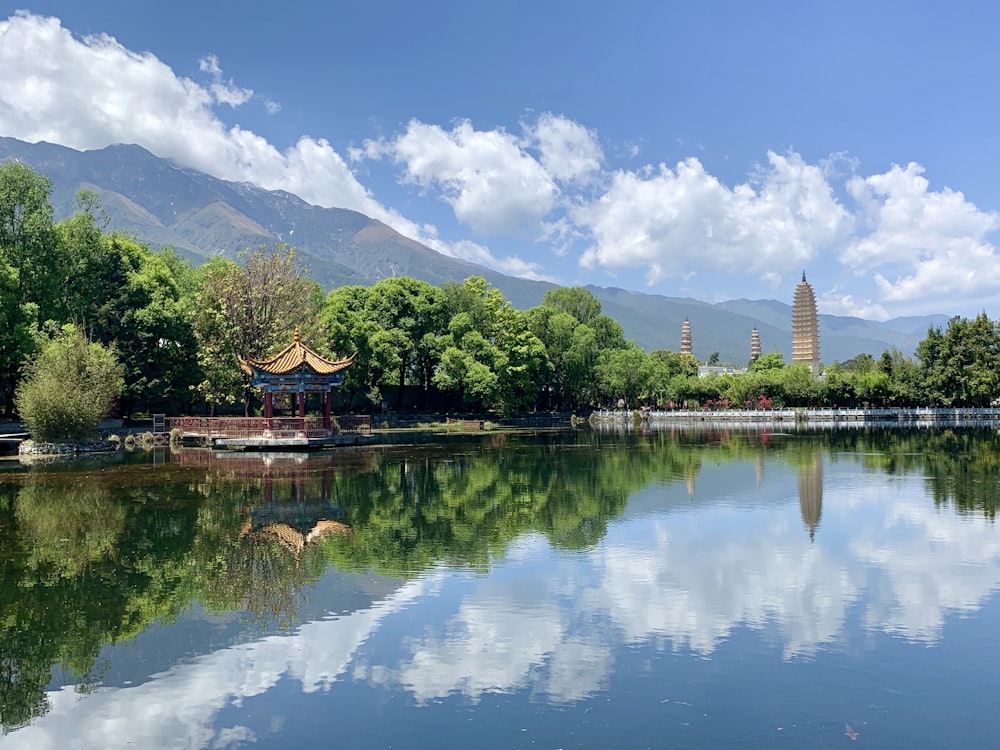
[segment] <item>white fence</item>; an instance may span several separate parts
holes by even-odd
[[[596,410],[593,415],[596,422],[634,422],[637,414],[641,421],[653,424],[702,423],[753,423],[815,425],[860,424],[965,424],[1000,423],[1000,407],[985,408],[851,409],[791,409],[769,410],[676,410],[672,411],[650,410],[633,411],[621,410]]]

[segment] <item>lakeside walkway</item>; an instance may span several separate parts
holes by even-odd
[[[876,409],[784,409],[762,410],[645,410],[637,412],[622,410],[595,410],[592,417],[599,424],[612,424],[633,423],[636,413],[640,415],[640,421],[651,425],[728,424],[806,426],[869,426],[878,425],[901,426],[917,426],[1000,425],[1000,407],[983,408],[927,408],[905,409],[880,408]]]

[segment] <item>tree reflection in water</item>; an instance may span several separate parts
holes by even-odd
[[[45,693],[54,664],[77,676],[81,690],[99,682],[97,662],[101,646],[130,638],[155,620],[169,621],[196,602],[213,612],[239,611],[268,627],[294,627],[302,591],[330,566],[400,578],[418,576],[435,565],[486,572],[517,537],[532,532],[545,535],[554,547],[571,550],[594,547],[636,491],[655,482],[684,482],[692,491],[703,466],[739,461],[755,464],[759,480],[769,462],[798,468],[800,511],[809,536],[816,535],[822,513],[823,463],[843,454],[861,454],[868,470],[885,474],[922,473],[936,504],[995,518],[1000,445],[994,432],[971,430],[920,431],[860,430],[845,432],[784,435],[711,430],[622,436],[573,432],[538,436],[489,436],[483,441],[312,456],[221,455],[185,450],[165,463],[57,470],[40,468],[0,479],[0,723],[8,732],[46,711]]]

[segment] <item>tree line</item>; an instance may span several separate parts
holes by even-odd
[[[65,397],[76,382],[88,393],[109,382],[120,413],[255,413],[261,405],[238,366],[238,357],[266,357],[290,342],[296,326],[307,344],[326,356],[355,356],[339,394],[339,411],[417,410],[517,413],[535,410],[587,411],[598,406],[673,408],[688,406],[751,408],[814,406],[987,406],[1000,397],[1000,327],[983,313],[974,319],[953,318],[944,329],[932,327],[912,358],[894,350],[829,365],[818,380],[804,366],[784,363],[779,353],[766,354],[740,373],[699,377],[696,359],[667,349],[648,352],[626,339],[619,322],[602,313],[599,300],[580,287],[551,289],[536,308],[518,310],[480,276],[436,286],[408,277],[386,279],[369,286],[346,286],[326,292],[310,277],[290,246],[246,250],[235,260],[219,256],[196,268],[171,248],[156,251],[128,234],[110,231],[96,195],[82,192],[73,216],[54,222],[49,178],[15,162],[0,166],[0,403],[8,418],[25,405],[46,409],[45,394]],[[49,356],[60,375],[31,390],[44,373],[45,353],[55,346],[60,354]]]

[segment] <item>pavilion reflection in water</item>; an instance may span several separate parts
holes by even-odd
[[[333,480],[336,473],[346,471],[365,471],[371,469],[371,455],[367,452],[334,457],[328,454],[274,453],[221,453],[207,449],[186,449],[180,453],[180,463],[211,468],[227,479],[242,479],[259,486],[259,501],[244,503],[240,512],[245,516],[239,531],[240,542],[274,541],[294,555],[297,560],[307,545],[332,536],[350,536],[354,531],[346,519],[344,510],[334,499]]]
[[[297,478],[268,475],[263,477],[263,492],[262,503],[245,507],[246,518],[241,526],[239,534],[240,539],[250,541],[260,539],[274,540],[291,552],[298,559],[306,545],[333,535],[348,536],[353,533],[351,526],[345,522],[343,509],[332,500],[332,468],[320,473],[317,481],[308,482],[304,476]]]

